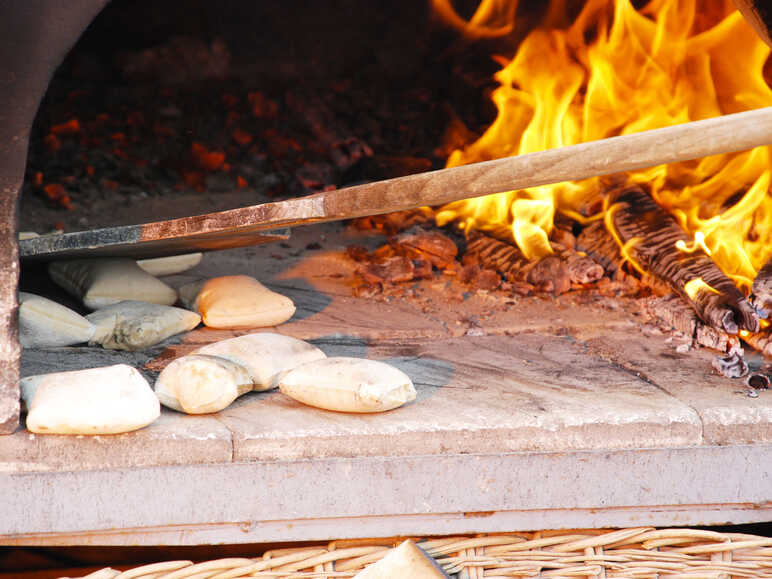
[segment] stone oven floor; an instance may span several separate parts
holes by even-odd
[[[558,298],[511,298],[498,293],[472,292],[451,278],[411,284],[409,295],[389,300],[352,297],[351,262],[341,256],[345,245],[364,242],[341,224],[296,229],[287,243],[207,254],[198,269],[173,279],[178,284],[195,276],[250,274],[295,300],[298,310],[291,321],[271,330],[314,342],[329,355],[353,355],[385,360],[405,370],[415,382],[419,398],[401,409],[377,415],[349,415],[308,408],[275,391],[245,395],[219,414],[195,417],[164,410],[159,420],[141,431],[115,436],[37,436],[22,429],[0,440],[0,544],[179,544],[296,541],[357,537],[494,532],[547,528],[744,523],[772,520],[772,391],[751,398],[743,382],[719,377],[711,369],[711,351],[677,352],[664,336],[641,325],[635,302],[619,299],[597,301],[575,293]],[[127,360],[153,374],[177,354],[237,332],[200,329],[149,352],[131,354],[84,348],[24,352],[23,375]]]

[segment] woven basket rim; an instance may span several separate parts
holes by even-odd
[[[671,528],[637,527],[621,529],[591,529],[483,534],[425,538],[417,537],[410,538],[448,574],[459,579],[525,577],[537,577],[674,579],[678,577],[695,579],[772,578],[772,537],[688,528]],[[250,577],[333,579],[351,577],[384,557],[407,538],[340,540],[317,546],[274,549],[254,558],[226,558],[203,561],[165,561],[119,571],[108,567],[81,577],[60,579],[239,579]]]

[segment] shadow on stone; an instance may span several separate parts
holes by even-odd
[[[285,280],[287,285],[282,283],[268,282],[264,282],[264,285],[270,289],[288,297],[293,301],[297,309],[292,318],[288,321],[296,321],[311,317],[327,308],[332,302],[332,298],[328,295],[321,292],[314,288],[306,279],[300,278],[293,278]]]

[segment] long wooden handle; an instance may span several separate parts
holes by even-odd
[[[722,153],[734,152],[772,144],[772,107],[761,109],[570,146],[371,183],[323,194],[325,216],[336,219],[368,215],[418,207],[443,205],[450,202],[494,193],[599,176],[699,158]]]
[[[272,229],[379,214],[425,206],[433,206],[494,193],[633,170],[772,144],[772,107],[744,112],[550,150],[418,174],[315,194],[310,196],[214,213],[140,225],[81,232],[28,240],[19,244],[21,257],[42,257],[119,254],[140,256],[161,255],[188,250],[217,249],[255,244],[265,240],[258,234]]]

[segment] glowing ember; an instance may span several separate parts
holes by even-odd
[[[577,17],[568,19],[565,0],[552,0],[542,26],[532,31],[521,43],[512,60],[499,59],[504,67],[495,76],[500,85],[492,95],[499,112],[496,120],[478,141],[450,154],[449,166],[548,149],[772,105],[772,93],[762,73],[770,52],[728,0],[653,0],[637,11],[629,0],[588,0]],[[769,194],[771,161],[769,148],[763,147],[745,153],[718,156],[634,172],[627,176],[628,181],[648,184],[656,201],[670,212],[694,239],[692,248],[682,243],[684,252],[702,246],[725,273],[747,289],[772,248],[772,198]],[[436,214],[440,225],[456,220],[463,229],[511,229],[515,241],[527,257],[537,258],[551,253],[549,239],[556,210],[586,221],[586,208],[596,206],[604,188],[599,179],[539,187],[450,204]],[[446,0],[433,0],[440,16],[473,38],[507,33],[515,24],[502,22],[503,16],[514,14],[517,1],[484,0],[470,21],[462,21]]]

